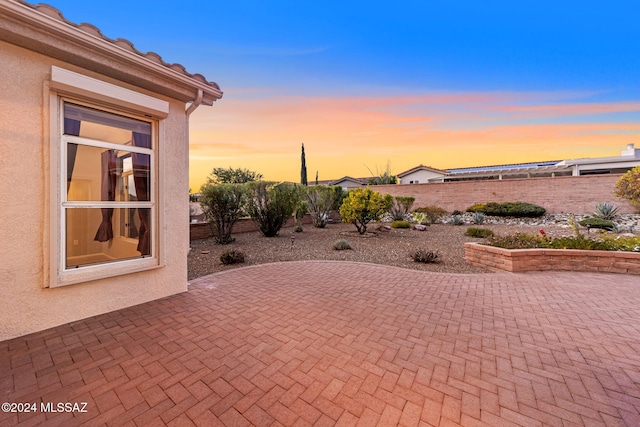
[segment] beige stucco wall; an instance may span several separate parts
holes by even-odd
[[[426,183],[432,179],[436,179],[440,180],[444,175],[433,172],[425,170],[419,170],[405,176],[400,179],[400,184],[408,184],[412,181],[419,181],[419,183]]]
[[[188,217],[187,195],[188,189],[187,176],[188,152],[184,103],[141,90],[106,77],[0,41],[0,56],[3,62],[0,71],[0,235],[0,340],[4,340],[84,318],[186,291],[187,287]],[[158,235],[164,241],[160,246],[165,264],[160,268],[96,281],[55,288],[45,288],[49,279],[49,199],[50,195],[49,168],[49,83],[52,64],[61,67],[153,96],[170,102],[170,115],[165,121],[165,137],[159,145],[159,160],[170,173],[164,173],[159,208],[165,218]]]

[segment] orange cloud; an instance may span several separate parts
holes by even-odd
[[[213,167],[246,167],[263,173],[267,179],[298,181],[300,165],[300,144],[305,143],[307,166],[311,177],[319,170],[320,179],[338,178],[345,175],[366,176],[390,162],[394,174],[423,163],[440,168],[445,168],[543,160],[617,155],[627,143],[633,143],[640,131],[639,123],[608,123],[606,118],[586,124],[576,123],[563,124],[551,123],[554,118],[578,114],[608,114],[640,110],[640,102],[602,103],[560,103],[577,94],[499,93],[445,93],[417,96],[385,97],[264,97],[256,99],[234,99],[228,95],[212,108],[200,108],[191,117],[191,187],[198,188]],[[535,124],[521,124],[522,119],[547,117],[549,123]]]

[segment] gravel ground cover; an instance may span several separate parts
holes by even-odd
[[[394,229],[387,231],[380,230],[381,224],[370,224],[368,229],[376,233],[363,236],[358,235],[353,224],[328,224],[324,229],[315,228],[310,225],[305,226],[303,232],[295,232],[292,227],[282,228],[278,236],[270,238],[263,237],[258,231],[234,234],[236,240],[228,245],[216,245],[214,238],[192,241],[188,260],[188,272],[189,280],[217,272],[251,265],[275,262],[314,260],[340,260],[380,264],[427,271],[453,273],[489,273],[489,271],[465,263],[464,242],[480,242],[485,239],[470,238],[464,235],[469,225],[456,226],[448,224],[432,224],[425,232],[412,229]],[[478,227],[491,229],[497,234],[508,234],[518,232],[538,233],[539,226],[483,225]],[[224,266],[219,260],[220,254],[227,249],[241,250],[245,255],[245,263]],[[424,249],[437,252],[439,262],[431,264],[415,263],[409,254],[418,249]],[[348,250],[334,250],[333,246],[337,239],[346,239],[354,249]],[[558,227],[545,227],[545,232],[557,235],[571,233],[570,229]]]

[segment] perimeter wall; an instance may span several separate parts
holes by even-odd
[[[533,178],[494,180],[483,180],[437,183],[392,185],[382,185],[373,187],[378,191],[396,196],[415,196],[414,208],[430,205],[437,205],[450,212],[456,210],[464,211],[468,207],[476,203],[521,201],[538,205],[544,207],[548,213],[563,213],[586,214],[593,212],[595,205],[606,201],[614,204],[620,208],[619,213],[635,213],[634,209],[626,200],[615,197],[612,193],[615,183],[623,175],[619,174]]]

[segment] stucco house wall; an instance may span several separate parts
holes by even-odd
[[[443,181],[445,175],[428,170],[424,170],[420,169],[410,173],[403,176],[399,176],[400,180],[399,184],[406,184],[434,182]]]
[[[116,79],[108,67],[90,69],[55,58],[70,47],[65,46],[42,53],[6,41],[16,25],[11,21],[4,22],[0,11],[0,55],[2,62],[0,69],[0,188],[0,298],[3,306],[0,312],[0,341],[182,292],[187,291],[187,256],[189,244],[188,177],[188,119],[185,99],[178,99]],[[160,181],[157,200],[157,212],[161,220],[157,231],[158,265],[142,271],[58,287],[49,287],[56,279],[49,274],[57,246],[52,240],[52,228],[57,219],[51,212],[52,203],[57,203],[56,183],[51,180],[59,171],[51,170],[51,157],[58,154],[51,152],[51,110],[52,91],[51,86],[52,65],[103,82],[113,84],[168,103],[168,116],[162,120],[161,133],[157,147],[157,169],[170,172],[156,178]],[[110,65],[114,68],[123,67],[114,60]]]

